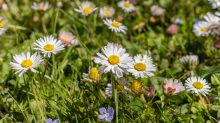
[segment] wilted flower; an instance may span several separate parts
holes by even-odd
[[[3,19],[0,15],[0,36],[4,34],[8,29],[7,24],[8,21],[7,20],[3,20]]]
[[[131,12],[135,10],[135,8],[133,4],[132,4],[128,1],[120,1],[119,3],[118,1],[118,6],[124,10],[126,12]]]
[[[46,120],[46,123],[60,123],[59,119],[57,119],[53,121],[52,120],[51,118],[50,118]]]
[[[177,79],[174,80],[174,82],[172,78],[168,80],[166,79],[165,78],[164,83],[163,87],[162,85],[165,96],[171,97],[172,96],[181,93],[179,92],[183,92],[185,89],[185,88],[182,83],[183,82],[179,82],[179,84]]]
[[[35,10],[44,11],[48,10],[51,6],[48,2],[44,3],[45,2],[42,2],[38,4],[35,2],[33,2],[33,6],[30,7]]]
[[[107,19],[103,20],[104,24],[108,26],[109,29],[112,29],[110,30],[117,33],[118,32],[124,32],[122,33],[126,34],[125,30],[127,30],[127,27],[123,25],[121,24],[123,23],[120,23],[114,20],[113,21],[110,19],[105,18]]]
[[[34,44],[35,45],[38,47],[32,49],[43,51],[42,52],[44,55],[44,57],[47,56],[50,58],[50,57],[52,53],[55,54],[63,50],[64,48],[65,50],[65,46],[64,46],[62,41],[60,40],[54,39],[54,36],[50,35],[51,36],[45,36],[44,39],[41,38],[37,40],[36,41]]]
[[[98,74],[98,69],[95,67],[93,67],[89,72],[88,74],[84,73],[83,72],[83,77],[82,81],[86,81],[93,84],[97,84],[100,80],[101,76],[102,75]]]
[[[177,34],[178,30],[178,25],[174,24],[172,24],[168,27],[167,32],[168,34],[173,35]]]
[[[13,69],[18,70],[14,73],[16,74],[20,72],[22,72],[19,75],[20,78],[23,74],[23,73],[29,71],[27,70],[31,70],[31,71],[36,73],[37,72],[34,68],[38,67],[43,60],[41,56],[42,55],[37,55],[37,52],[35,52],[31,57],[30,55],[30,51],[29,53],[28,51],[26,56],[23,52],[21,55],[14,54],[16,55],[12,57],[14,58],[13,62],[10,62],[10,64],[12,68]]]
[[[214,40],[214,47],[218,48],[219,50],[220,46],[220,38],[216,38],[218,39]]]
[[[187,78],[186,82],[185,80],[187,87],[186,85],[187,91],[191,91],[192,94],[196,93],[197,94],[201,94],[205,96],[210,92],[212,91],[210,90],[211,88],[208,84],[205,79],[198,77],[199,78],[195,77],[191,77]]]
[[[180,58],[180,62],[183,64],[184,68],[190,71],[193,70],[195,70],[196,66],[197,68],[198,62],[198,56],[196,55],[185,55],[187,56],[182,56],[184,57]]]
[[[174,20],[173,23],[174,24],[182,24],[182,20],[178,18]]]
[[[85,1],[80,4],[82,5],[79,5],[79,9],[74,9],[76,12],[83,13],[81,14],[87,16],[99,8],[95,7],[95,4],[89,1]]]
[[[113,120],[114,113],[114,109],[111,107],[107,109],[107,110],[106,112],[106,108],[102,107],[104,108],[100,108],[99,110],[101,114],[102,115],[98,115],[98,118],[102,120],[102,121],[106,120],[104,121],[111,122],[112,118]]]
[[[115,9],[111,7],[106,6],[102,8],[101,8],[99,12],[100,17],[103,18],[107,18],[112,17],[115,12]]]
[[[59,35],[58,39],[63,41],[63,44],[65,44],[65,46],[71,46],[69,45],[74,44],[74,46],[78,45],[78,39],[76,39],[74,35],[70,32],[66,31],[63,31],[59,33]]]
[[[163,15],[163,14],[165,11],[166,10],[162,8],[157,6],[158,5],[155,5],[151,6],[150,10],[151,8],[151,14],[154,16],[159,16]]]
[[[118,78],[117,81],[120,86],[126,90],[130,91],[130,87],[129,89],[128,84],[130,81],[123,77],[122,78]],[[108,83],[107,86],[106,91],[105,92],[107,96],[108,94],[109,98],[112,94],[112,84]],[[121,88],[117,85],[116,84],[117,93],[124,93]]]
[[[145,94],[145,99],[146,97],[147,101],[149,101],[154,97],[155,91],[155,87],[153,85],[151,86],[146,90],[148,91],[145,91],[144,96]]]

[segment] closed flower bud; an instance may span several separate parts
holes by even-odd
[[[185,55],[187,56],[182,56],[184,57],[180,58],[180,61],[183,65],[185,69],[189,71],[194,70],[195,70],[198,64],[198,56],[196,55]]]
[[[165,11],[166,10],[162,8],[155,5],[151,6],[150,10],[151,8],[151,14],[154,16],[162,16]]]
[[[167,33],[171,35],[173,35],[177,34],[178,30],[178,25],[174,24],[173,24],[169,26],[167,30]]]
[[[36,15],[35,17],[34,15],[33,20],[34,23],[39,21],[39,19]]]
[[[123,16],[121,15],[117,15],[116,17],[116,21],[121,22],[123,21]]]
[[[144,94],[147,101],[150,101],[153,97],[155,93],[155,89],[153,85],[151,86],[150,86]]]
[[[63,7],[63,3],[62,2],[58,2],[57,5],[57,7],[62,8]]]

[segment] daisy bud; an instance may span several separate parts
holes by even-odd
[[[196,55],[185,55],[187,56],[182,56],[184,57],[180,58],[180,61],[183,65],[185,69],[189,71],[194,70],[195,70],[198,64],[198,56]]]
[[[147,101],[150,101],[153,97],[155,93],[155,89],[153,85],[151,86],[150,86],[144,94]]]
[[[58,2],[57,5],[57,7],[62,8],[63,7],[63,3],[62,2]]]
[[[34,15],[33,20],[34,23],[39,21],[39,19],[36,15],[35,17]]]
[[[177,79],[174,80],[174,82],[172,78],[168,80],[166,78],[164,81],[164,85],[162,86],[164,91],[164,95],[167,97],[171,97],[174,95],[180,94],[179,93],[184,91],[185,89],[185,88],[182,83],[183,82],[179,82],[179,84]]]
[[[151,14],[154,16],[162,16],[165,11],[166,10],[162,8],[157,6],[158,5],[155,5],[151,6],[150,10],[151,8]]]
[[[123,21],[123,16],[121,15],[117,15],[116,17],[116,21],[121,22]]]
[[[169,26],[167,30],[167,33],[171,35],[173,35],[177,34],[178,30],[178,25],[174,24],[173,24]]]
[[[220,47],[220,38],[216,38],[218,39],[214,40],[214,47],[219,49]]]
[[[142,95],[140,94],[144,93],[146,86],[142,83],[138,82],[140,81],[134,80],[131,86],[131,88],[132,92],[136,95]]]

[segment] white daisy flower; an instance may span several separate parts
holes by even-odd
[[[132,4],[128,1],[121,1],[119,2],[118,3],[118,7],[122,8],[125,12],[131,12],[135,10],[135,8],[133,4]]]
[[[152,5],[154,6],[151,6],[150,11],[151,9],[151,14],[154,16],[162,16],[163,14],[166,10],[156,5]]]
[[[102,8],[101,8],[99,12],[100,17],[103,18],[107,18],[112,17],[115,12],[115,9],[111,7],[106,6]]]
[[[74,9],[76,12],[83,13],[81,14],[87,16],[99,8],[95,7],[95,4],[89,1],[85,1],[80,4],[82,5],[77,6],[80,8],[78,9]]]
[[[205,37],[209,36],[210,32],[211,34],[211,30],[209,30],[209,23],[208,23],[204,21],[200,21],[196,23],[193,25],[193,33],[194,31],[195,35],[200,36],[207,36]]]
[[[213,28],[211,32],[212,35],[220,35],[220,26]]]
[[[144,61],[146,64],[148,62],[153,63],[153,61],[151,57],[146,54],[140,55],[142,54],[139,54],[133,57],[136,58],[140,60],[140,61]]]
[[[194,70],[198,64],[198,56],[196,55],[185,55],[187,56],[183,56],[183,57],[179,59],[181,63],[182,63],[185,68],[185,69],[190,70]]]
[[[40,11],[44,11],[48,10],[51,6],[48,2],[44,3],[45,2],[42,2],[38,4],[35,2],[33,2],[33,6],[31,6],[31,8],[38,11],[39,10]]]
[[[212,6],[213,9],[215,9],[219,7],[220,7],[220,1],[218,0],[208,0],[208,1]]]
[[[1,18],[0,16],[0,36],[1,36],[8,30],[7,23],[8,21],[7,20],[3,20],[2,16]]]
[[[52,36],[48,36],[46,37],[45,35],[44,39],[41,38],[35,41],[37,42],[33,43],[37,46],[37,48],[33,48],[33,49],[42,51],[42,52],[44,55],[45,58],[48,54],[48,58],[49,57],[51,56],[51,53],[56,54],[58,52],[63,51],[61,50],[65,49],[65,45],[62,44],[64,43],[60,40],[56,41],[58,40],[53,38],[55,37],[51,35]]]
[[[102,52],[105,54],[103,55],[98,52],[96,57],[94,57],[94,62],[102,65],[99,69],[99,74],[103,73],[103,72],[107,73],[111,71],[113,72],[111,73],[118,75],[116,76],[121,77],[123,76],[122,72],[128,74],[127,70],[131,64],[132,58],[128,56],[130,55],[127,53],[125,53],[125,49],[123,48],[119,48],[113,44],[109,45],[108,43],[108,45],[103,48],[102,47]]]
[[[100,74],[98,74],[98,69],[95,67],[94,67],[90,70],[89,71],[88,75],[87,73],[83,73],[83,77],[82,81],[86,81],[93,84],[97,84],[99,82],[100,78]]]
[[[122,78],[118,78],[117,80],[118,84],[126,90],[129,91],[131,91],[128,85],[128,84],[130,81],[123,77]],[[108,95],[110,97],[112,94],[112,84],[108,83],[107,86],[106,90],[105,91],[106,95]],[[122,89],[117,85],[116,84],[117,93],[123,93]]]
[[[127,30],[127,27],[118,22],[114,20],[113,21],[110,19],[105,18],[107,19],[103,20],[104,24],[107,25],[110,30],[111,28],[111,31],[113,31],[117,33],[118,32],[124,32],[122,33],[126,34],[125,30]]]
[[[24,72],[28,71],[30,69],[31,71],[36,73],[37,72],[34,68],[38,67],[43,60],[41,56],[42,55],[37,55],[37,52],[35,52],[31,57],[30,55],[30,51],[29,53],[28,51],[26,56],[23,52],[21,55],[14,54],[16,55],[12,57],[14,58],[13,62],[10,62],[10,64],[12,68],[12,69],[19,70],[14,73],[16,74],[20,72],[22,72],[19,75],[20,78],[22,76]]]
[[[151,72],[156,71],[156,69],[155,65],[150,62],[146,62],[146,64],[144,60],[140,61],[140,59],[136,57],[135,57],[130,69],[126,70],[131,73],[133,74],[131,75],[134,75],[136,79],[140,77],[142,78],[146,77],[147,79],[148,75],[150,77],[154,76],[154,73]]]
[[[211,29],[219,26],[219,24],[220,18],[216,16],[209,12],[207,12],[205,16],[204,15],[204,19],[209,23],[209,26]]]
[[[179,84],[177,79],[174,80],[174,82],[172,78],[168,80],[166,78],[164,81],[164,85],[162,86],[165,94],[174,95],[179,94],[179,93],[184,91],[185,89],[185,88],[182,83],[181,81]]]
[[[220,16],[220,12],[216,11],[215,14],[216,16]]]
[[[195,77],[191,77],[187,78],[186,82],[185,80],[187,87],[186,85],[187,91],[191,91],[192,95],[194,93],[199,94],[203,94],[205,96],[210,92],[212,91],[210,90],[211,88],[208,84],[205,79],[198,77],[199,78]]]

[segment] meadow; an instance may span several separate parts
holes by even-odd
[[[0,119],[0,123],[105,123],[109,122],[118,123],[220,123],[220,44],[220,0],[130,0],[126,1],[116,0],[92,0],[88,1],[78,0],[0,0]]]

